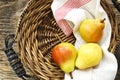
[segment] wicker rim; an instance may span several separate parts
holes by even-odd
[[[51,59],[51,48],[57,44],[61,42],[69,42],[73,44],[75,43],[75,38],[73,34],[69,37],[66,37],[62,31],[58,27],[57,23],[56,23],[51,11],[50,7],[53,0],[31,0],[21,16],[21,21],[20,19],[18,30],[17,28],[16,36],[18,43],[19,47],[20,57],[24,65],[29,68],[34,75],[39,79],[50,80],[48,79],[55,80],[63,80],[64,78],[64,74],[60,69]],[[110,52],[114,52],[114,48],[119,40],[118,23],[118,19],[106,0],[101,0],[101,4],[107,13],[111,23],[112,28],[112,32],[111,43],[109,49]],[[51,39],[50,40],[46,39],[46,37]],[[45,46],[48,44],[49,44],[51,45],[49,46]],[[53,32],[49,31],[50,30],[54,31]],[[51,26],[53,27],[55,28],[51,28]],[[54,44],[50,44],[51,42]],[[45,30],[46,32],[44,33]],[[47,29],[48,31],[46,31]]]
[[[100,0],[104,2],[102,3],[101,1],[101,4],[105,10],[108,15],[108,17],[109,17],[112,28],[111,40],[110,45],[108,51],[109,49],[109,51],[114,53],[114,48],[116,45],[119,40],[120,42],[119,35],[119,27],[118,26],[119,22],[117,21],[119,21],[117,16],[116,16],[114,12],[107,2],[106,0]]]

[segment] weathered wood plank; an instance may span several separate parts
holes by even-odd
[[[7,35],[11,33],[15,33],[15,31],[18,25],[18,23],[21,13],[26,5],[28,1],[29,0],[0,0],[0,80],[22,80],[18,78],[12,69],[9,65],[8,60],[7,62],[7,58],[3,50],[4,50],[4,40],[6,36]]]

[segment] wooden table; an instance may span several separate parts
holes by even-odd
[[[16,29],[18,26],[18,22],[20,18],[21,13],[29,0],[0,0],[0,80],[22,80],[18,78],[12,69],[9,65],[9,63],[8,63],[6,55],[5,56],[3,49],[4,51],[4,40],[5,36],[11,33],[14,33]]]

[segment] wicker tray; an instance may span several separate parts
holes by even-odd
[[[73,34],[71,36],[67,37],[65,35],[58,26],[54,18],[50,7],[53,0],[31,0],[21,16],[21,18],[18,29],[17,28],[16,37],[18,44],[20,57],[25,67],[29,68],[29,69],[38,79],[47,80],[63,80],[64,76],[64,74],[58,66],[52,61],[51,54],[51,50],[54,46],[62,41],[63,42],[69,42],[73,44],[74,44],[75,40],[75,38]],[[109,49],[109,51],[114,53],[116,44],[119,40],[118,29],[119,31],[118,24],[118,19],[114,13],[113,12],[107,1],[108,0],[101,0],[101,3],[103,7],[107,13],[109,17],[112,27],[112,34],[111,43]]]

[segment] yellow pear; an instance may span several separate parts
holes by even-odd
[[[69,73],[73,71],[75,67],[75,62],[77,55],[77,51],[73,44],[67,42],[63,42],[55,46],[52,50],[52,57],[54,61],[61,69],[63,71],[66,73]]]
[[[99,42],[101,39],[103,34],[103,30],[105,26],[105,22],[103,21],[106,19],[100,20],[102,19],[86,19],[82,21],[80,25],[79,30],[80,34],[84,41],[85,40],[87,42]]]
[[[80,47],[78,50],[78,54],[75,64],[78,69],[87,69],[87,68],[95,66],[99,64],[102,58],[102,50],[100,46],[96,43],[89,43],[85,44],[81,46]]]

